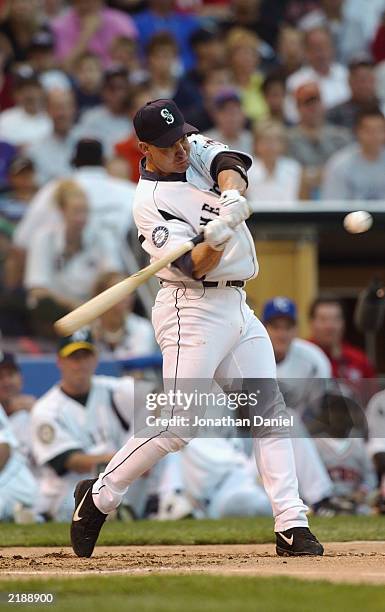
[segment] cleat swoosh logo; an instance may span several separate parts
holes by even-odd
[[[89,491],[91,489],[87,489],[87,490],[81,501],[77,507],[74,513],[73,517],[73,521],[78,521],[82,519],[84,517],[79,516],[79,512]]]
[[[292,534],[290,538],[289,538],[284,535],[281,533],[280,532],[280,537],[290,546],[292,546],[294,537]]]

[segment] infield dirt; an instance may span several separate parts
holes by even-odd
[[[305,579],[352,583],[385,584],[385,542],[366,542],[326,543],[324,557],[284,558],[275,556],[274,545],[224,545],[162,546],[126,546],[97,547],[91,559],[80,559],[74,556],[70,548],[33,548],[17,547],[0,549],[0,579],[35,577],[73,576],[120,574],[131,575],[166,574],[198,574],[274,576],[287,576]]]

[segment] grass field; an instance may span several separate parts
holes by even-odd
[[[96,575],[73,577],[57,577],[4,577],[0,581],[0,610],[20,609],[92,612],[112,612],[125,610],[143,612],[307,612],[341,611],[345,608],[349,612],[363,611],[378,612],[385,610],[385,589],[383,585],[357,584],[336,584],[318,580],[303,580],[283,576],[275,577],[259,577],[257,564],[256,575],[211,575],[199,573],[175,575],[173,571],[163,574],[156,568],[145,575]],[[175,545],[266,544],[274,541],[271,518],[253,519],[230,519],[218,521],[197,521],[189,520],[174,522],[141,521],[128,523],[108,522],[104,527],[98,544],[106,546],[143,545]],[[385,539],[385,518],[380,517],[338,517],[330,519],[312,518],[311,527],[322,542],[380,541]],[[67,524],[22,525],[0,524],[0,552],[15,546],[28,547],[39,546],[48,547],[69,545],[69,528]],[[7,604],[8,592],[17,593],[54,593],[54,604]],[[377,558],[385,570],[384,555]],[[287,563],[277,558],[277,563]]]
[[[55,612],[72,612],[78,610],[82,612],[112,612],[125,610],[135,612],[285,612],[343,612],[344,608],[351,612],[379,612],[384,610],[384,589],[380,586],[366,586],[338,585],[319,582],[307,582],[285,578],[265,578],[205,576],[150,576],[146,577],[101,577],[63,580],[2,582],[0,586],[4,609],[28,608],[34,611],[41,610],[55,610]],[[54,594],[54,603],[50,605],[18,605],[5,603],[8,592],[42,592]]]
[[[172,521],[138,521],[125,523],[112,521],[105,524],[98,541],[100,545],[203,544],[253,544],[274,542],[273,523],[271,518],[234,518],[217,521],[213,520],[185,520],[176,522]],[[311,520],[311,527],[322,542],[332,541],[339,542],[359,540],[376,541],[385,540],[385,517],[380,516],[368,517],[341,516],[327,519],[314,517]],[[17,525],[0,523],[0,546],[67,546],[69,542],[69,528],[67,524],[48,523],[41,525]]]

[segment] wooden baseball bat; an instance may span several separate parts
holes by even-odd
[[[55,331],[60,336],[69,336],[77,330],[93,321],[102,314],[121,301],[149,279],[149,278],[192,249],[204,240],[204,234],[200,233],[191,240],[185,243],[171,252],[166,256],[144,268],[104,291],[61,318],[54,325]]]

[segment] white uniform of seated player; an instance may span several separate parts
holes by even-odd
[[[19,449],[19,445],[13,432],[8,418],[3,408],[0,405],[0,486],[1,490],[0,501],[0,521],[18,521],[22,510],[28,510],[29,520],[33,519],[35,515],[34,508],[36,499],[38,492],[38,484],[29,467],[25,458]]]
[[[70,521],[73,508],[73,493],[75,485],[81,476],[90,477],[99,471],[102,466],[107,464],[116,451],[126,440],[130,432],[133,417],[134,395],[134,380],[129,377],[119,378],[93,375],[97,365],[97,354],[90,332],[86,330],[81,330],[70,337],[63,340],[58,353],[58,366],[61,372],[61,380],[35,403],[32,413],[32,431],[34,456],[41,469],[41,497],[38,510],[59,521]],[[147,498],[147,487],[148,479],[142,478],[137,485],[124,500],[125,505],[130,505],[135,514],[141,515]]]
[[[333,489],[332,483],[323,464],[313,440],[298,417],[306,407],[314,395],[318,397],[325,387],[332,374],[330,363],[322,351],[308,341],[297,338],[297,309],[295,303],[288,298],[279,296],[267,302],[263,309],[262,318],[271,339],[277,364],[277,376],[288,407],[296,420],[296,431],[292,439],[300,493],[308,504],[312,506],[331,496]]]

